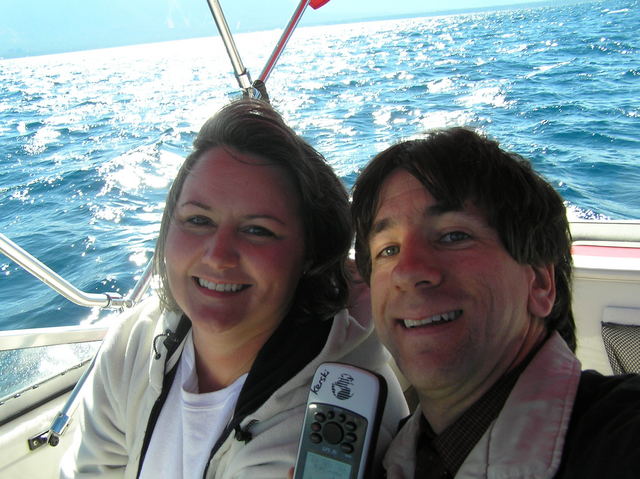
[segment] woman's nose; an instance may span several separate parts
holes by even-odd
[[[228,269],[236,266],[238,262],[237,240],[232,233],[222,228],[218,228],[211,236],[208,240],[204,254],[204,261],[216,268],[221,269]]]

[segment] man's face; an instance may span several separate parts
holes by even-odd
[[[378,335],[393,355],[401,370],[422,396],[472,395],[485,390],[526,354],[545,333],[542,321],[533,317],[544,317],[548,300],[539,301],[540,286],[553,288],[553,279],[547,277],[548,268],[539,269],[517,263],[506,251],[495,230],[489,227],[483,214],[471,204],[454,211],[444,209],[414,176],[399,168],[389,175],[382,186],[369,240],[372,265],[371,280],[372,309]]]

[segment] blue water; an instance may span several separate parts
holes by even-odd
[[[349,187],[368,158],[390,144],[434,127],[464,124],[477,127],[528,158],[556,186],[567,201],[572,217],[631,219],[640,217],[640,53],[638,1],[625,0],[298,29],[268,84],[274,103],[294,128],[325,154]],[[0,230],[81,289],[92,292],[111,291],[127,293],[152,253],[167,189],[199,126],[237,90],[220,38],[211,38],[0,61]],[[0,274],[1,329],[64,325],[97,320],[99,313],[72,305],[1,255]],[[236,38],[244,62],[256,78],[280,32],[242,34]]]

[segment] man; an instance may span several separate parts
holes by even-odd
[[[354,187],[352,210],[356,227],[356,261],[361,275],[370,284],[374,321],[379,336],[418,395],[419,406],[400,430],[388,451],[384,462],[388,478],[569,478],[640,477],[640,382],[637,376],[605,377],[592,371],[582,372],[575,354],[575,329],[571,308],[571,237],[562,198],[521,156],[501,150],[498,144],[462,127],[434,132],[424,139],[399,143],[376,156],[360,175]]]

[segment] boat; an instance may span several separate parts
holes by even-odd
[[[54,327],[0,332],[0,357],[15,354],[33,358],[33,363],[24,361],[32,369],[39,359],[51,354],[64,357],[68,362],[54,373],[38,374],[32,370],[2,371],[15,377],[12,391],[0,393],[0,478],[58,477],[58,465],[76,425],[73,415],[84,379],[91,369],[92,362],[107,331],[104,325],[84,325],[69,327]],[[574,275],[573,308],[578,330],[578,356],[584,368],[598,370],[604,374],[640,372],[640,220],[615,221],[609,220],[572,220]],[[86,293],[79,290],[0,232],[0,251],[70,301],[83,306],[111,309],[117,312],[132,306],[145,297],[152,281],[152,271],[149,265],[133,289],[125,296],[113,293]],[[230,59],[240,89],[245,95],[266,97],[266,90],[264,86],[271,71],[310,0],[301,0],[258,80],[253,82],[241,60],[218,1],[209,0],[209,5]],[[318,9],[326,1],[314,2]]]

